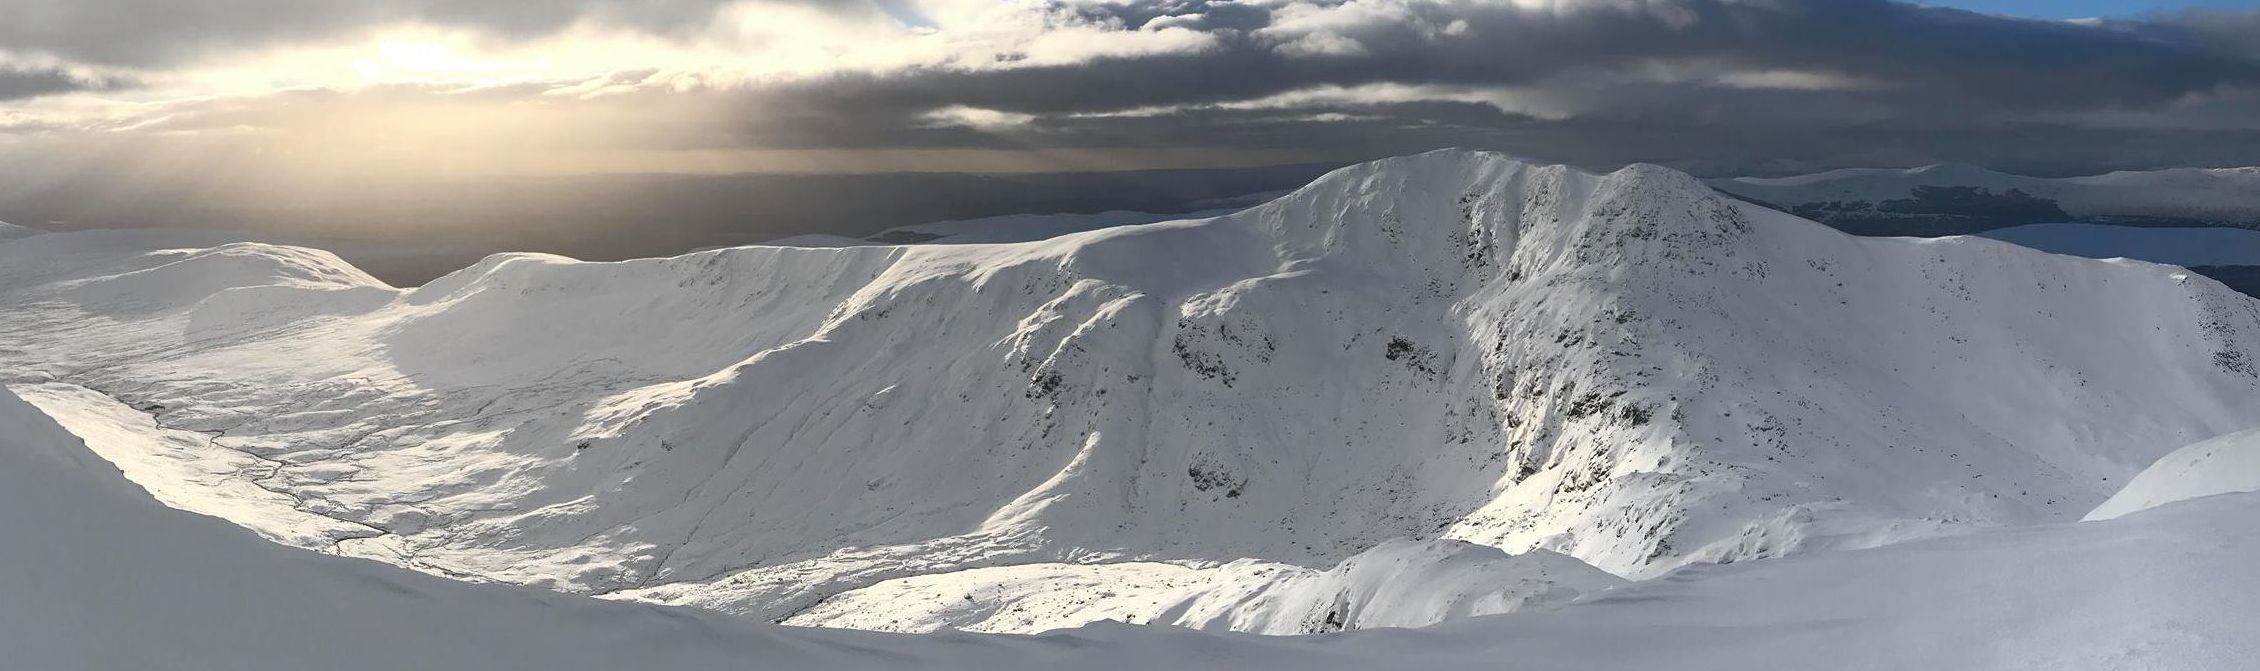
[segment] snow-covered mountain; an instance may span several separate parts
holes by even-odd
[[[1602,175],[1450,150],[1346,168],[1267,205],[1213,218],[1104,229],[1024,244],[737,248],[615,264],[504,254],[410,291],[385,286],[323,251],[255,244],[178,249],[126,232],[48,234],[0,243],[0,365],[12,387],[111,456],[128,474],[176,506],[224,516],[285,542],[452,575],[723,610],[767,619],[919,630],[950,624],[1019,631],[1108,617],[1281,631],[1424,622],[1457,614],[1553,608],[1614,581],[1559,562],[1569,557],[1632,579],[1687,565],[1870,546],[1979,528],[2076,520],[2169,447],[2260,424],[2260,303],[2175,267],[2059,257],[1992,241],[1863,239],[1718,194],[1687,175],[1646,165]],[[854,603],[895,607],[922,593],[975,602],[879,622]],[[1404,564],[1387,590],[1358,570],[1377,561]],[[1409,597],[1475,575],[1490,593],[1455,588]],[[1430,542],[1464,540],[1514,555]]]
[[[1962,164],[1938,164],[1909,169],[1847,169],[1783,178],[1738,178],[1710,180],[1710,184],[1722,191],[1761,202],[1858,234],[1931,236],[1965,234],[2024,224],[2071,222],[2144,225],[2260,227],[2260,167],[2116,172],[2088,177],[2040,178],[2004,173]]]
[[[2259,654],[2249,633],[2260,625],[2260,610],[2247,595],[2260,586],[2251,557],[2260,547],[2260,498],[2248,494],[2177,503],[2119,519],[1683,571],[1666,580],[1626,586],[1557,611],[1464,620],[1421,631],[1376,630],[1317,637],[1257,637],[1105,623],[1038,636],[906,635],[766,626],[713,613],[603,601],[504,585],[475,585],[266,543],[224,522],[159,506],[34,408],[0,389],[0,526],[10,533],[0,558],[0,643],[13,667],[48,669],[212,668],[249,671],[473,668],[509,671],[650,668],[922,669],[1258,670],[1491,669],[1505,659],[1527,668],[1720,670],[1758,668],[2230,668]]]

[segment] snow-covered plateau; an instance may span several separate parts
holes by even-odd
[[[1688,175],[1648,165],[1597,175],[1479,152],[1444,151],[1348,167],[1267,204],[1214,217],[1105,228],[1023,243],[733,248],[612,264],[501,254],[415,289],[393,289],[321,250],[248,243],[206,247],[150,230],[41,233],[0,241],[0,364],[13,430],[6,469],[9,523],[56,540],[7,546],[10,605],[61,599],[35,573],[136,576],[85,602],[4,609],[10,645],[69,661],[87,640],[48,633],[118,616],[112,635],[182,642],[227,669],[272,638],[316,655],[325,637],[364,636],[397,617],[429,658],[342,647],[377,668],[458,666],[480,637],[537,667],[594,668],[655,645],[689,669],[770,654],[778,666],[834,666],[1355,668],[1484,667],[1519,658],[1535,668],[1961,668],[2200,665],[2250,657],[2260,606],[2230,595],[2260,581],[2253,495],[2213,496],[2101,522],[2078,521],[2174,448],[2260,425],[2260,302],[2175,266],[2057,256],[1987,239],[1864,239],[1719,193]],[[462,579],[718,611],[609,603],[503,585],[470,585],[283,547],[148,501],[228,520],[279,543]],[[918,632],[1079,630],[1042,636],[904,635],[770,628],[764,622]],[[176,623],[145,600],[234,602],[209,621]],[[1423,625],[1427,628],[1271,639],[1233,632],[1312,633]],[[362,601],[328,622],[314,611]]]

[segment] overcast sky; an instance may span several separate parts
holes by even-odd
[[[2260,10],[2250,3],[1963,0],[1967,9],[1867,0],[1152,0],[1046,2],[967,0],[0,0],[0,164],[0,177],[26,180],[25,171],[192,176],[294,187],[359,178],[663,172],[1015,171],[1251,165],[1359,159],[1457,144],[1597,167],[1648,160],[1716,174],[1959,160],[2052,175],[2166,165],[2260,164]]]

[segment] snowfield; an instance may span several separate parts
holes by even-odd
[[[1019,244],[735,248],[611,264],[529,254],[498,255],[414,290],[388,287],[324,251],[250,243],[200,247],[148,232],[49,233],[0,242],[0,378],[167,504],[231,520],[282,543],[455,577],[715,610],[760,621],[929,632],[946,627],[1025,633],[1109,619],[1283,634],[1422,624],[1498,612],[1535,637],[1485,635],[1479,646],[1607,647],[1551,627],[1630,623],[1667,632],[1656,650],[1745,661],[1740,648],[1695,654],[1707,616],[1675,605],[1682,575],[1730,586],[1754,560],[1811,555],[1814,572],[1899,560],[1964,541],[1894,546],[1875,555],[1833,552],[2076,521],[2172,447],[2260,425],[2260,303],[2174,266],[2067,258],[1982,239],[1864,239],[1718,194],[1690,176],[1648,165],[1597,175],[1478,152],[1444,151],[1345,168],[1266,205],[1216,217],[1094,230]],[[1882,611],[1809,604],[1807,615],[1873,618],[1928,632],[1910,599],[1952,596],[1878,581]],[[1749,611],[1752,650],[1897,632],[1771,631]],[[2019,531],[1965,549],[2029,562]],[[2103,531],[2049,527],[2030,543],[2084,544]],[[1359,637],[1429,654],[1428,633]],[[1088,636],[1128,646],[1150,629],[1099,628]],[[2081,578],[2133,554],[2063,566]],[[2202,637],[2158,644],[2184,652],[2223,645]],[[1764,597],[1719,590],[1702,609]],[[2100,593],[2031,597],[2066,609]],[[2015,613],[1986,613],[1962,625],[2007,626]]]
[[[1326,572],[1246,559],[1207,569],[1148,562],[1091,565],[1035,564],[986,568],[900,579],[835,596],[784,620],[785,624],[893,631],[959,630],[1009,632],[1045,631],[1105,620],[1272,634],[1290,634],[1384,627],[1421,627],[1460,617],[1541,609],[1561,605],[1627,582],[1572,558],[1541,550],[1517,556],[1468,542],[1395,540],[1359,554]]]
[[[1381,629],[1323,636],[1269,637],[1104,623],[1040,636],[948,634],[909,635],[768,626],[697,610],[604,601],[513,586],[472,584],[267,543],[224,521],[165,508],[30,405],[0,390],[0,526],[11,534],[0,554],[0,642],[11,667],[49,669],[492,669],[503,671],[647,668],[688,669],[1266,669],[1485,668],[1576,669],[2233,668],[2260,653],[2250,633],[2260,626],[2260,607],[2247,597],[2260,585],[2252,555],[2260,549],[2260,495],[2240,494],[2174,504],[2113,521],[2006,531],[1863,551],[1687,569],[1552,612],[1463,619],[1421,630]]]

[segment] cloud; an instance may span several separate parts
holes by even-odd
[[[932,15],[932,25],[835,24],[793,53],[827,66],[739,77],[621,62],[618,72],[564,81],[504,82],[466,94],[460,86],[294,94],[143,112],[164,122],[112,126],[157,129],[320,128],[337,120],[445,110],[503,126],[435,122],[455,145],[487,135],[521,138],[530,128],[572,137],[598,137],[618,149],[811,151],[1207,147],[1307,152],[1354,159],[1453,144],[1491,147],[1600,167],[1621,161],[1807,163],[1937,157],[2061,172],[2129,161],[2259,163],[2260,11],[2165,14],[2137,20],[2073,22],[2022,19],[1878,0],[1076,0],[1015,4],[980,0],[927,0],[923,5],[891,4],[890,15]],[[461,26],[507,40],[594,22],[662,35],[698,31],[724,0],[541,0],[528,2],[173,0],[0,0],[0,12],[38,5],[32,29],[0,19],[0,51],[24,49],[24,39],[86,62],[154,63],[218,43],[286,40],[401,19]],[[157,19],[125,20],[78,6],[139,2]],[[804,0],[853,11],[865,0]],[[760,61],[759,48],[717,62]],[[2095,151],[2049,146],[2076,138]]]
[[[133,81],[120,78],[83,76],[59,67],[27,68],[0,65],[0,102],[23,100],[45,96],[68,93],[118,90],[135,86]]]
[[[1212,48],[1082,61],[1045,67],[940,68],[837,77],[807,85],[801,95],[835,97],[844,104],[970,106],[1035,113],[1091,111],[1238,100],[1319,86],[1351,86],[1374,83],[1520,86],[1566,77],[1639,83],[1635,75],[1676,69],[1714,76],[1795,70],[1807,80],[1857,80],[1899,99],[1978,103],[2004,109],[2153,104],[2226,86],[2260,84],[2260,62],[2195,43],[2166,41],[2124,30],[1991,16],[1872,0],[1748,0],[1608,1],[1545,5],[1394,0],[1349,0],[1335,3],[1294,3],[1268,9],[1260,26],[1244,15],[1228,28],[1211,28]],[[1197,5],[1166,15],[1167,8],[1118,6],[1109,13],[1131,30],[1205,24],[1215,6]]]
[[[2249,58],[2260,59],[2260,9],[2237,10],[2219,9],[2190,9],[2181,11],[2154,15],[2145,20],[2108,22],[2103,25],[2164,42],[2192,45],[2221,52],[2239,54]]]
[[[434,0],[0,0],[0,50],[43,53],[68,60],[99,65],[162,68],[214,53],[307,43],[395,24],[416,23],[472,30],[495,39],[522,39],[552,34],[583,22],[661,34],[682,34],[702,28],[734,0],[518,0],[496,1]],[[810,5],[848,11],[908,11],[908,6],[894,0],[769,0],[773,4]]]

